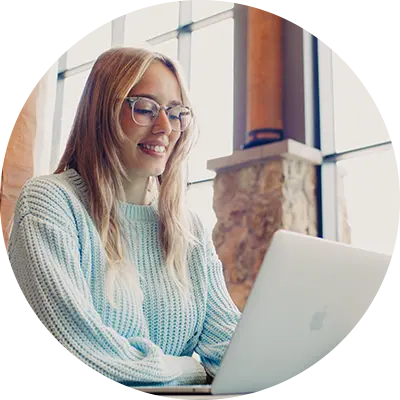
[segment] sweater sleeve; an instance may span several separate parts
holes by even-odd
[[[237,324],[241,316],[240,312],[232,300],[227,289],[223,273],[223,268],[210,237],[206,233],[207,241],[207,260],[208,282],[208,288],[206,310],[206,315],[199,341],[195,351],[199,356],[208,373],[212,376],[215,376],[223,356],[231,340]]]
[[[36,314],[49,331],[71,352],[95,370],[112,379],[125,384],[134,385],[156,384],[156,385],[205,383],[206,377],[204,369],[198,361],[191,357],[180,357],[165,355],[161,349],[144,337],[123,338],[116,331],[105,325],[91,302],[91,296],[80,265],[79,243],[76,229],[71,222],[71,216],[66,218],[65,205],[49,204],[48,210],[52,210],[51,218],[47,215],[38,216],[36,212],[31,212],[30,205],[35,203],[24,190],[16,210],[13,228],[8,249],[11,264],[22,291]],[[53,211],[60,207],[60,212]]]

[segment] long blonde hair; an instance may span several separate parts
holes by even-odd
[[[60,173],[70,168],[75,169],[87,184],[88,194],[89,212],[95,223],[105,250],[109,268],[116,268],[126,261],[123,241],[124,237],[118,215],[118,199],[125,199],[122,183],[127,174],[121,162],[121,152],[125,137],[119,122],[121,109],[125,98],[131,90],[140,80],[153,61],[160,61],[173,72],[180,86],[183,104],[191,107],[178,64],[166,56],[144,49],[122,47],[110,49],[98,57],[91,71],[84,88],[66,147],[55,173]],[[195,139],[195,124],[191,124],[187,131],[182,133],[166,165],[165,171],[158,177],[159,187],[159,197],[158,206],[160,239],[167,269],[181,293],[186,294],[190,285],[186,263],[190,245],[195,242],[191,221],[186,204],[186,167],[187,157]]]

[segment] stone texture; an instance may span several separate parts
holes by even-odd
[[[316,173],[314,166],[306,162],[295,160],[286,160],[282,163],[284,172],[283,193],[284,193],[282,207],[282,228],[293,231],[307,234],[315,236],[318,234],[317,226]]]
[[[317,206],[315,188],[316,176],[315,167],[305,161],[277,158],[257,164],[246,166],[240,169],[219,171],[214,181],[214,201],[213,205],[218,221],[213,230],[213,239],[218,254],[224,266],[224,272],[227,285],[232,298],[242,311],[274,232],[281,228],[311,235],[317,235]]]

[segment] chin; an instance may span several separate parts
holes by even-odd
[[[149,174],[149,176],[156,177],[157,177],[164,173],[164,168],[163,170],[153,171],[153,172]]]
[[[165,167],[160,167],[156,168],[150,168],[145,171],[148,176],[156,177],[160,175],[165,172]]]

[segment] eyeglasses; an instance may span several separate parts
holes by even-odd
[[[132,118],[134,122],[140,126],[150,126],[155,122],[159,115],[161,109],[165,110],[172,130],[179,132],[185,131],[189,126],[192,120],[192,111],[190,108],[183,105],[165,106],[161,106],[155,101],[151,99],[143,97],[127,97],[126,99],[132,111]]]

